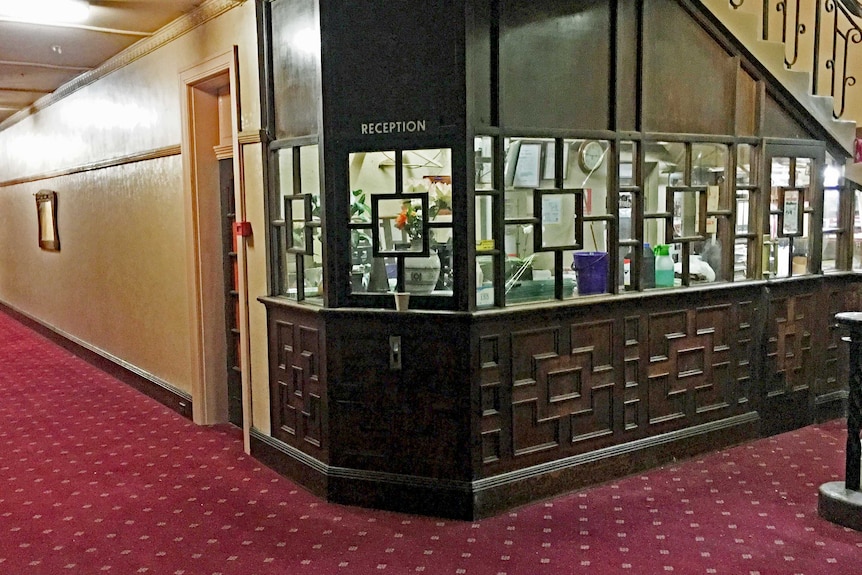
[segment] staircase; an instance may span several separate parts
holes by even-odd
[[[851,119],[835,119],[836,100],[833,96],[815,95],[813,71],[798,71],[787,66],[788,54],[795,65],[802,36],[794,35],[787,41],[782,40],[783,34],[781,30],[776,33],[772,24],[767,24],[769,36],[777,36],[778,40],[764,40],[764,3],[760,0],[751,0],[747,3],[743,0],[699,0],[714,16],[774,77],[827,132],[851,157],[845,169],[862,174],[862,165],[852,163],[856,134],[856,122]],[[779,6],[774,5],[770,9],[778,13],[777,19],[784,16],[783,11],[798,10],[789,2],[778,2]],[[806,42],[817,33],[813,26],[802,23],[803,35],[807,33]],[[800,12],[807,7],[813,12],[813,0],[796,4],[804,4]],[[791,25],[799,28],[795,13],[790,15]],[[786,42],[794,42],[796,46],[790,45]],[[815,49],[808,47],[812,54]],[[776,17],[774,13],[768,17]]]

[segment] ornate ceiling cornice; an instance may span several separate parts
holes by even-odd
[[[247,0],[208,0],[192,11],[180,17],[151,35],[135,43],[94,69],[88,71],[76,77],[53,92],[39,99],[29,107],[11,116],[0,124],[0,131],[43,109],[50,106],[82,88],[134,62],[237,6],[244,4]]]

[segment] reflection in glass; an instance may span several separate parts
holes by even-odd
[[[705,192],[689,190],[672,190],[672,203],[674,238],[691,238],[705,235],[705,209],[706,199]]]
[[[488,190],[494,188],[493,180],[494,166],[493,138],[489,136],[480,136],[475,138],[474,144],[475,184],[475,190]]]
[[[747,278],[748,260],[749,251],[748,248],[748,240],[745,238],[740,238],[736,240],[734,247],[734,280],[743,280]]]
[[[728,154],[727,146],[723,144],[710,144],[698,143],[692,145],[692,165],[691,186],[705,186],[722,185],[725,179],[724,177],[726,169]]]
[[[476,260],[477,264],[476,279],[477,287],[477,296],[476,294],[477,307],[491,307],[495,305],[494,282],[494,260],[493,256],[478,256]]]
[[[288,227],[291,232],[291,245],[293,249],[301,251],[306,251],[308,247],[306,239],[306,196],[292,196],[286,199],[285,214],[288,219],[289,217]]]
[[[737,158],[736,181],[737,186],[744,186],[751,185],[752,180],[751,176],[752,156],[752,146],[745,144],[740,144],[737,148]]]
[[[481,251],[493,249],[493,214],[492,210],[493,206],[493,200],[492,196],[477,196],[475,199],[475,215],[476,219],[475,224],[477,250]]]
[[[285,206],[284,197],[296,195],[297,191],[294,189],[293,166],[293,148],[285,148],[278,151],[278,170],[280,197],[278,204],[278,208],[281,212],[278,217],[282,219],[286,216],[283,210]]]

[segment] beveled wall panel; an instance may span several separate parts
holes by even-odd
[[[771,375],[767,381],[767,395],[774,396],[805,389],[813,384],[816,364],[812,356],[812,335],[816,330],[817,319],[812,293],[807,293],[774,299],[770,302],[769,309],[766,355],[766,372]]]
[[[757,365],[754,359],[760,348],[757,329],[762,289],[748,287],[729,297],[711,294],[687,298],[653,298],[633,306],[603,306],[572,308],[570,315],[525,314],[509,326],[518,328],[506,334],[506,326],[495,323],[480,331],[480,382],[482,462],[490,473],[530,465],[742,415],[756,408],[752,395],[752,382]]]
[[[616,404],[616,385],[621,379],[613,364],[615,338],[614,321],[602,321],[568,325],[567,333],[560,327],[514,332],[511,337],[513,386],[512,391],[512,452],[515,457],[556,449],[612,435],[614,431]],[[490,425],[491,413],[483,412],[483,429]],[[501,425],[499,414],[493,414],[493,425]]]
[[[316,325],[308,325],[315,316],[307,314],[278,314],[270,320],[271,338],[271,416],[273,437],[292,446],[319,456],[325,447],[323,424],[325,408],[325,391],[321,372],[322,360],[321,355],[320,328]]]

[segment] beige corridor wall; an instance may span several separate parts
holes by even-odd
[[[188,266],[192,248],[187,242],[183,164],[179,151],[182,137],[180,72],[238,46],[242,131],[260,130],[255,11],[254,2],[247,1],[14,125],[0,133],[0,301],[81,342],[183,392],[191,393],[192,371]],[[57,191],[60,252],[43,251],[38,248],[34,193],[42,189]],[[96,164],[116,159],[129,159],[152,152],[150,158],[100,169]],[[266,350],[265,330],[251,346]],[[266,278],[266,270],[251,268],[249,274]],[[262,179],[259,170],[246,174],[251,181]],[[37,177],[59,173],[66,174],[29,182]],[[263,213],[248,216],[263,222]]]

